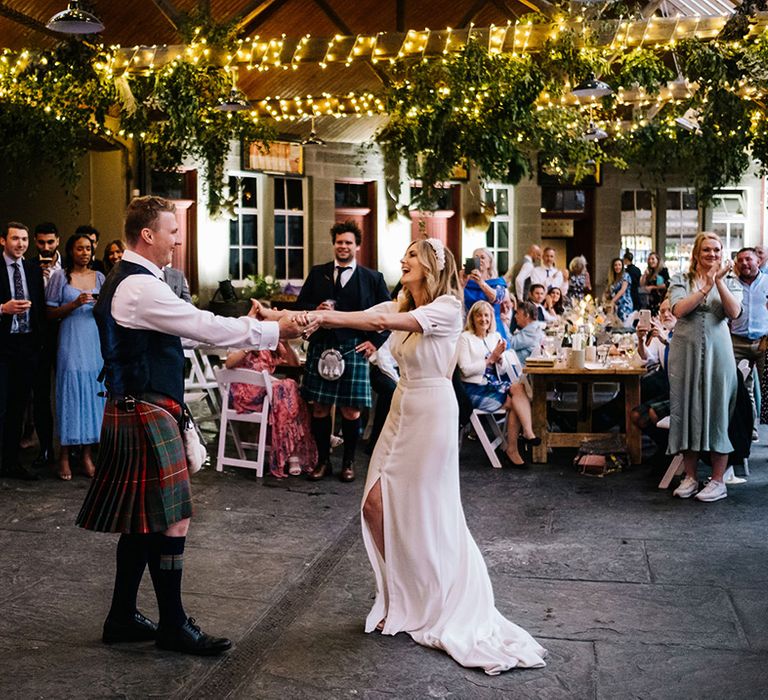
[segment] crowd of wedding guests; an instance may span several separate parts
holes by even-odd
[[[671,276],[654,250],[638,268],[629,249],[611,261],[599,301],[616,328],[636,329],[638,352],[649,368],[642,382],[641,401],[631,418],[658,446],[657,456],[683,453],[686,475],[674,495],[708,501],[726,497],[723,475],[736,438],[731,428],[740,385],[735,362],[746,361],[744,391],[750,402],[750,439],[757,439],[757,423],[768,416],[768,401],[760,402],[766,390],[766,352],[768,348],[768,262],[765,248],[742,248],[732,261],[724,258],[721,240],[714,233],[697,236],[687,274]],[[19,462],[19,450],[34,425],[41,451],[32,466],[53,465],[60,479],[71,480],[73,457],[88,477],[95,471],[92,446],[98,443],[104,402],[98,335],[92,311],[107,273],[119,262],[126,247],[120,239],[110,240],[98,259],[99,232],[91,226],[79,226],[61,252],[59,232],[53,223],[38,224],[32,232],[21,222],[8,223],[0,240],[8,274],[0,277],[0,328],[5,338],[0,356],[0,440],[2,444],[2,475],[27,479],[37,478]],[[457,349],[456,394],[465,411],[506,412],[508,447],[499,455],[506,466],[524,467],[529,449],[540,442],[531,425],[531,389],[522,372],[525,360],[542,349],[547,327],[561,323],[564,316],[595,291],[585,256],[575,256],[566,267],[558,267],[554,248],[531,245],[525,256],[502,277],[491,249],[477,248],[462,269],[466,324]],[[286,477],[290,463],[297,462],[309,479],[322,479],[333,472],[329,453],[335,441],[344,445],[339,479],[352,482],[362,414],[374,409],[369,454],[382,427],[399,376],[396,364],[388,350],[387,334],[339,330],[323,330],[309,338],[303,382],[290,377],[275,379],[270,424],[270,470],[275,477]],[[392,300],[381,274],[356,263],[362,234],[352,221],[332,227],[333,261],[313,267],[298,297],[298,309],[364,310]],[[270,372],[300,364],[292,346],[282,342],[276,351],[231,351],[225,365]],[[237,412],[260,410],[266,391],[261,387],[235,385],[231,399]],[[700,491],[695,469],[701,452],[710,453],[714,478]],[[188,285],[178,270],[166,269],[166,280],[180,297],[190,300]],[[333,350],[341,361],[341,379],[327,376],[322,370]],[[616,400],[601,416],[620,416],[624,403]],[[696,398],[702,386],[708,399]],[[373,409],[372,387],[378,399]],[[658,427],[667,418],[670,427]]]

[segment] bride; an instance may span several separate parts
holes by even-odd
[[[546,651],[526,631],[503,617],[495,607],[492,589],[484,560],[467,527],[460,499],[458,459],[458,407],[450,379],[455,365],[457,342],[462,329],[462,302],[454,257],[438,239],[413,241],[401,262],[403,291],[399,303],[388,302],[360,312],[318,311],[309,315],[319,325],[326,328],[346,327],[363,330],[394,331],[390,344],[401,374],[388,416],[371,459],[362,504],[364,542],[376,577],[377,595],[366,622],[366,633],[378,629],[389,636],[405,630],[419,644],[444,650],[463,666],[483,668],[490,675],[516,667],[543,667]]]

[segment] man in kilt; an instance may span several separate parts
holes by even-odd
[[[231,648],[230,640],[207,635],[186,615],[181,598],[183,555],[192,509],[189,476],[180,428],[183,424],[184,358],[179,335],[214,345],[274,349],[280,337],[298,337],[305,319],[303,314],[283,315],[278,321],[260,322],[251,317],[223,318],[200,310],[178,298],[164,281],[162,270],[170,261],[179,237],[174,204],[160,197],[136,197],[127,208],[125,223],[126,250],[120,265],[113,269],[102,288],[94,312],[99,331],[108,398],[105,409],[96,473],[77,519],[77,525],[93,531],[121,533],[117,546],[116,576],[111,607],[102,629],[105,644],[153,640],[159,648],[200,655],[214,655]],[[147,619],[136,608],[137,593],[146,565],[150,571],[159,607],[159,625]]]
[[[325,329],[314,332],[310,338],[302,394],[307,401],[312,402],[312,431],[318,448],[318,463],[308,478],[318,480],[333,472],[330,461],[331,409],[335,405],[341,410],[344,444],[341,481],[353,481],[355,477],[353,462],[360,429],[360,410],[371,406],[371,395],[368,358],[386,339],[387,334],[346,329]],[[297,300],[297,308],[310,310],[334,308],[341,311],[360,311],[391,299],[382,274],[357,264],[356,258],[361,242],[361,231],[354,221],[347,221],[333,226],[330,231],[334,252],[334,261],[312,267]],[[344,361],[344,372],[338,379],[326,379],[320,374],[318,363],[323,353],[331,348],[340,352]]]

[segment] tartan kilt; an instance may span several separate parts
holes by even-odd
[[[108,401],[105,408],[95,475],[76,521],[77,526],[93,531],[139,534],[162,532],[174,523],[190,517],[192,513],[191,493],[185,451],[177,420],[181,417],[182,409],[180,404],[166,396],[154,395],[136,403],[136,409],[132,411],[121,408],[112,400]]]
[[[335,405],[356,408],[369,408],[372,404],[369,364],[368,360],[353,349],[363,340],[358,338],[338,343],[315,342],[310,344],[307,355],[306,366],[301,392],[304,399],[309,402],[315,402],[326,405]],[[329,381],[322,378],[317,371],[318,360],[323,351],[334,347],[342,353],[345,364],[344,374],[336,381]]]

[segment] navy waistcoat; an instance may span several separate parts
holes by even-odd
[[[183,404],[184,386],[184,355],[179,337],[156,331],[131,329],[118,325],[111,314],[112,300],[119,284],[129,276],[137,274],[152,274],[148,269],[123,259],[110,273],[100,291],[99,297],[94,309],[94,316],[98,327],[102,354],[105,366],[105,384],[111,397],[138,396],[148,392],[161,393]]]

